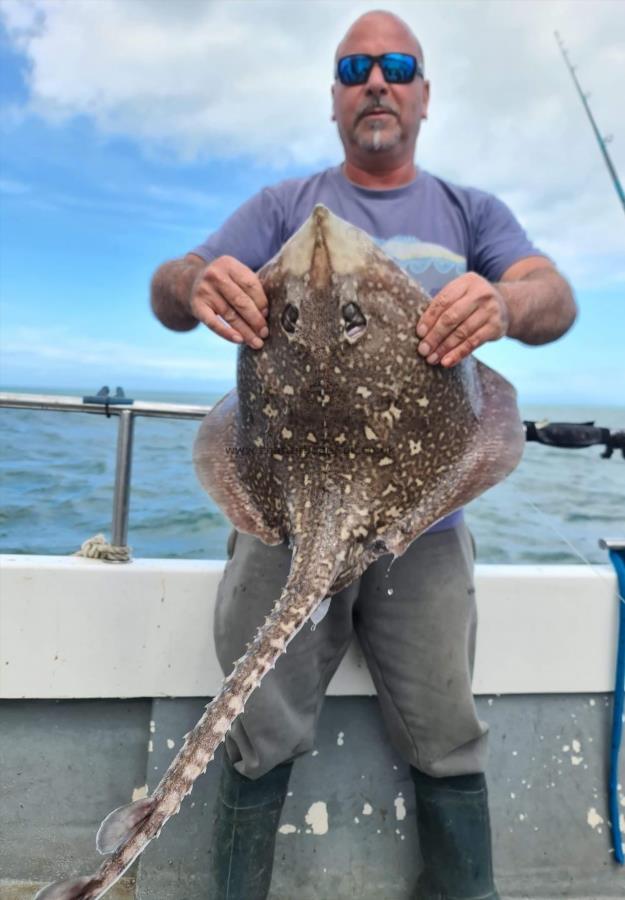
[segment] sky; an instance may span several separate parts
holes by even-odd
[[[205,391],[234,382],[236,349],[203,327],[180,335],[157,323],[149,308],[149,281],[156,266],[191,250],[253,193],[284,178],[306,175],[342,161],[342,149],[329,116],[333,50],[352,19],[376,5],[348,0],[270,0],[0,0],[0,381],[4,387],[96,390],[104,383],[134,391]],[[536,245],[549,255],[573,286],[581,313],[572,331],[557,342],[536,349],[507,339],[482,347],[477,355],[513,381],[523,402],[621,404],[625,382],[625,218],[553,33],[560,31],[603,135],[612,135],[608,152],[625,180],[625,118],[622,113],[622,86],[625,82],[625,4],[617,0],[441,0],[385,3],[384,8],[400,14],[420,37],[432,93],[429,117],[420,134],[416,160],[423,168],[456,183],[491,191],[508,203]]]

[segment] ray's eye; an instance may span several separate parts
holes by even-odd
[[[342,313],[345,324],[347,337],[354,337],[363,332],[367,324],[366,319],[358,305],[350,301],[342,307]]]
[[[299,317],[299,310],[293,304],[287,304],[281,316],[281,322],[282,326],[286,332],[291,333],[295,332],[295,326]]]

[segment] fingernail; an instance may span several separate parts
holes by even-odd
[[[235,335],[234,334],[233,339],[236,343],[242,343],[243,340],[241,336],[239,335]]]
[[[265,338],[268,336],[269,332],[267,327],[266,326],[262,328],[260,332],[260,336],[263,338]]]
[[[427,326],[423,324],[419,324],[417,328],[417,334],[419,337],[423,337],[427,332]]]
[[[268,317],[269,311],[267,307],[266,307],[262,310],[264,317]]]
[[[427,342],[422,341],[418,346],[418,350],[422,355],[426,356],[431,352],[431,348]]]
[[[263,345],[263,341],[258,338],[254,338],[252,341],[252,347],[256,349],[260,349]]]
[[[438,354],[434,353],[427,357],[427,362],[431,364],[434,364],[438,362]]]

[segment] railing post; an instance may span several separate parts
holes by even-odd
[[[0,408],[27,409],[84,413],[119,417],[116,468],[111,535],[112,546],[127,547],[129,504],[134,422],[136,416],[160,418],[200,420],[213,408],[207,405],[160,403],[145,401],[128,401],[132,406],[124,407],[120,404],[101,402],[91,402],[92,398],[38,394],[25,394],[0,391]]]
[[[134,423],[134,415],[131,409],[124,409],[119,415],[115,484],[114,495],[111,543],[115,546],[126,546],[127,541],[129,505]]]

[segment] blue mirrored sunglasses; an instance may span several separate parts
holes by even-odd
[[[361,85],[366,83],[375,63],[380,65],[385,79],[388,83],[401,84],[411,83],[416,76],[423,77],[423,71],[415,56],[398,52],[390,52],[377,56],[366,54],[357,54],[345,56],[338,60],[336,75],[342,84],[348,86]]]

